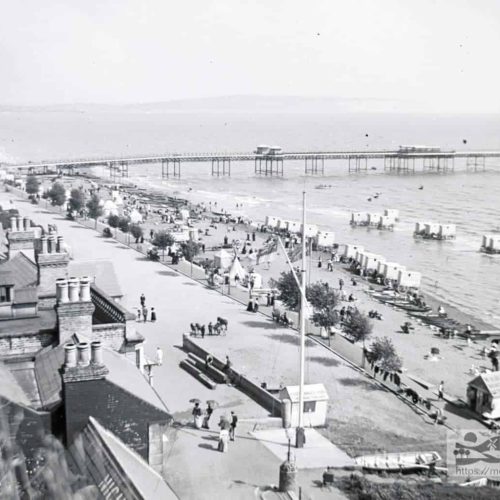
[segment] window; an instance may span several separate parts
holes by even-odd
[[[316,408],[316,401],[307,401],[309,402],[304,402],[304,413],[310,413],[315,412]]]
[[[11,287],[5,286],[0,286],[0,303],[6,302],[10,302],[11,300]]]

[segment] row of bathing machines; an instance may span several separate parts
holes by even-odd
[[[405,266],[392,262],[387,262],[384,257],[367,251],[361,245],[347,244],[340,245],[338,254],[346,260],[357,263],[361,269],[372,275],[380,276],[385,281],[396,283],[400,288],[416,290],[420,287],[421,279],[421,273],[407,270]],[[318,248],[328,249],[333,247],[335,243],[335,234],[332,232],[320,231],[316,225],[312,224],[306,224],[305,229],[305,236],[312,239]],[[302,222],[280,219],[282,218],[271,216],[266,216],[266,225],[270,230],[285,231],[294,234],[302,234]]]

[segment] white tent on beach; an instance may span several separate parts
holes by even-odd
[[[142,222],[143,218],[142,214],[137,210],[135,209],[133,209],[130,214],[129,216],[132,223],[136,224],[137,223]]]
[[[232,255],[223,249],[222,248],[219,252],[214,255],[214,261],[215,267],[216,267],[224,269],[228,269],[231,265],[233,261],[233,255]]]
[[[236,257],[235,257],[229,271],[229,279],[232,281],[236,280],[235,279],[237,275],[239,279],[241,281],[245,278],[246,274],[246,272],[242,266],[238,258]]]

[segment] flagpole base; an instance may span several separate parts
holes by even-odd
[[[296,430],[296,438],[295,447],[298,448],[303,448],[305,444],[306,439],[305,438],[305,429],[302,427],[297,427]]]

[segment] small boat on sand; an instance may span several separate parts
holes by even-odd
[[[434,450],[429,452],[412,452],[396,453],[380,454],[361,456],[354,459],[356,464],[367,470],[393,472],[419,470],[424,470],[429,468],[441,460],[441,456]]]

